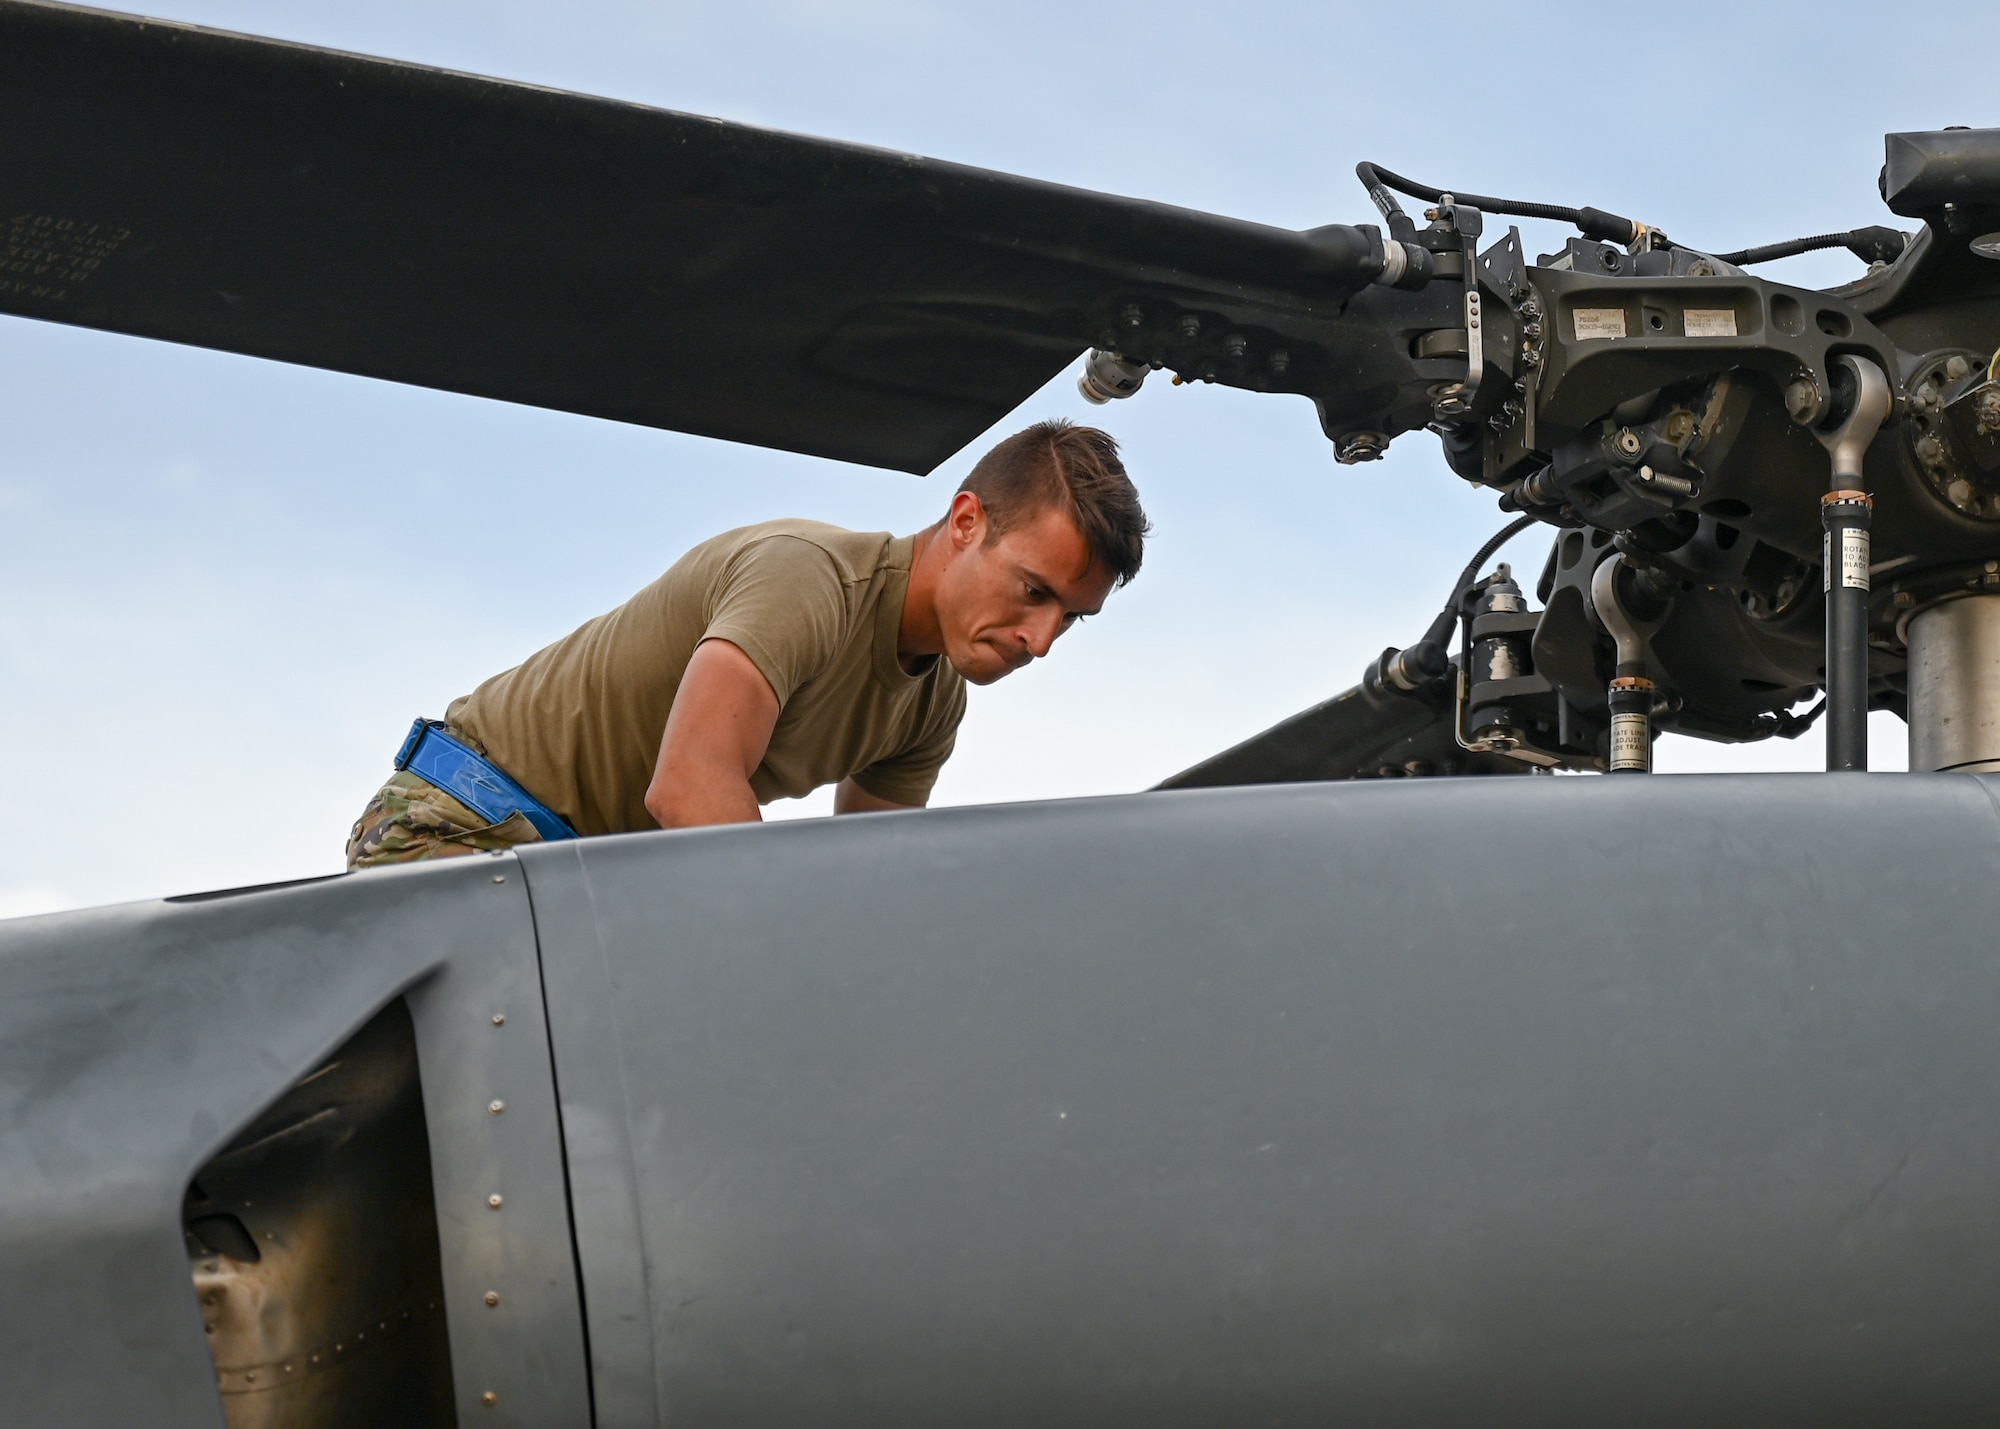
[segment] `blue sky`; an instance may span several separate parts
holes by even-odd
[[[693,542],[728,526],[788,514],[908,532],[933,520],[979,445],[926,479],[0,317],[0,916],[328,871],[408,723],[637,590]],[[1746,4],[1704,11],[1517,6],[762,3],[173,0],[152,13],[868,143],[1296,227],[1373,217],[1350,170],[1364,156],[1445,185],[1632,213],[1690,242],[1722,248],[1889,220],[1874,189],[1884,131],[2000,122],[1990,98],[2000,12],[1954,10],[1948,34],[1887,24],[1880,6]],[[1071,796],[1136,790],[1352,683],[1374,652],[1414,637],[1471,549],[1502,522],[1491,497],[1449,476],[1428,437],[1407,436],[1375,467],[1337,468],[1304,401],[1158,383],[1110,410],[1085,408],[1066,374],[995,430],[1062,413],[1103,423],[1120,438],[1158,529],[1143,576],[1038,667],[975,696],[940,803]],[[1738,750],[1663,740],[1663,769],[1815,768],[1821,748],[1807,740]],[[1809,285],[1842,281],[1858,268],[1846,255],[1817,255],[1765,270]],[[1901,764],[1901,724],[1877,717],[1876,767]],[[1537,568],[1547,542],[1528,536],[1516,559]],[[1524,225],[1532,250],[1561,241],[1548,226]],[[775,813],[821,813],[824,796]]]

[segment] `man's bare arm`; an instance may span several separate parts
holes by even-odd
[[[894,802],[870,793],[850,776],[841,780],[836,787],[834,801],[834,813],[841,814],[908,810],[924,806]]]
[[[749,780],[767,750],[781,707],[775,692],[752,660],[738,646],[716,638],[699,644],[683,675],[665,727],[653,777],[645,798],[646,809],[664,829],[761,820],[761,812]]]

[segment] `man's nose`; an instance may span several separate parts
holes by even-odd
[[[1034,658],[1046,657],[1062,630],[1062,615],[1058,612],[1045,619],[1031,622],[1020,631],[1020,640]]]

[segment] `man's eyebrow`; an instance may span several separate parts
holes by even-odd
[[[1017,571],[1026,581],[1052,595],[1056,594],[1056,584],[1024,564],[1016,562]],[[1064,606],[1065,612],[1080,617],[1087,618],[1100,614],[1104,606],[1100,602],[1098,606],[1088,609]]]

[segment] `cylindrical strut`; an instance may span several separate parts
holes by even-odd
[[[1822,498],[1823,543],[1823,585],[1825,596],[1826,769],[1831,770],[1867,770],[1867,750],[1869,573],[1871,498],[1861,490],[1835,490]]]
[[[1909,764],[1911,771],[2000,772],[2000,593],[1949,599],[1919,611],[1907,624]]]
[[[1630,676],[1621,674],[1610,682],[1608,696],[1611,725],[1608,753],[1608,773],[1650,773],[1652,768],[1651,747],[1652,739],[1651,716],[1656,686],[1653,681],[1642,676]]]
[[[1825,617],[1826,770],[1866,770],[1867,766],[1869,527],[1872,502],[1864,488],[1864,455],[1892,412],[1894,399],[1885,374],[1874,362],[1850,353],[1833,359],[1837,388],[1845,383],[1849,397],[1845,415],[1834,428],[1815,433],[1831,455],[1831,490],[1822,500]]]

